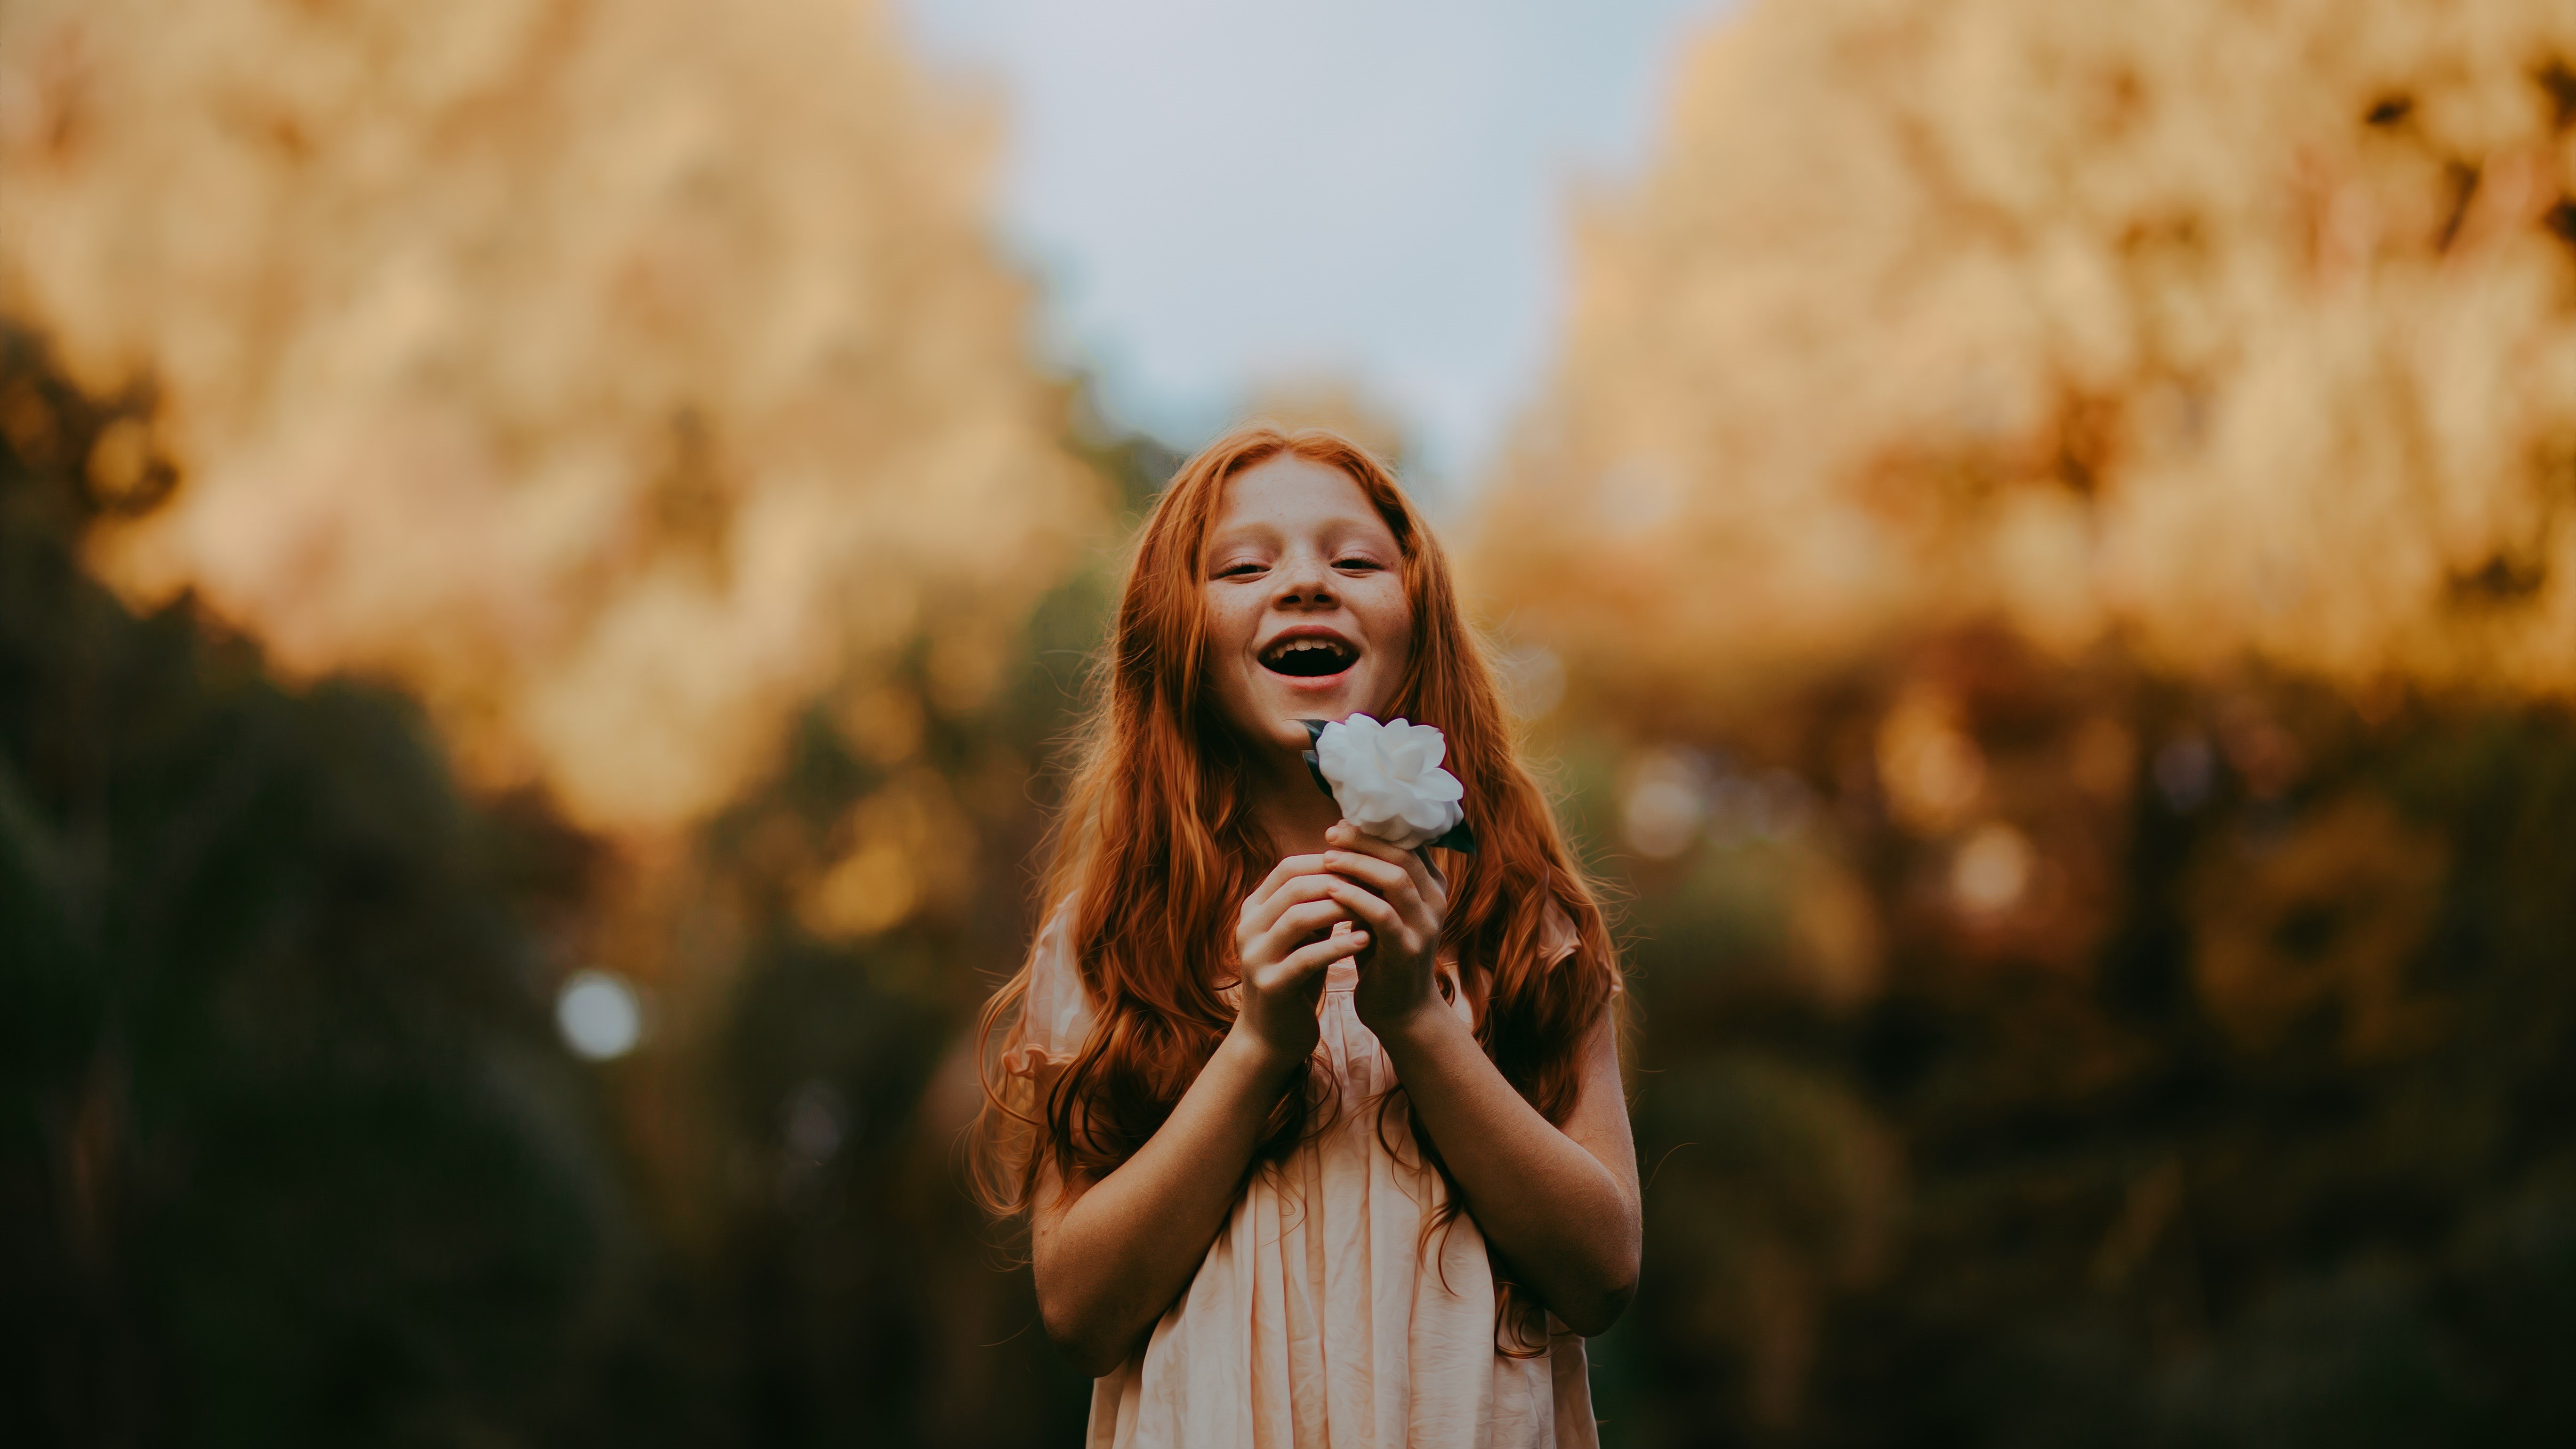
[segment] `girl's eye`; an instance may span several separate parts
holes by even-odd
[[[1363,557],[1352,557],[1338,560],[1335,567],[1348,571],[1375,571],[1384,567],[1375,560]]]
[[[1226,566],[1218,570],[1218,577],[1235,577],[1255,574],[1266,571],[1266,565],[1251,560]]]

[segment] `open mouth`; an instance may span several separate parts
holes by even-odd
[[[1297,678],[1319,678],[1339,674],[1357,661],[1358,650],[1340,640],[1326,637],[1308,636],[1283,639],[1263,652],[1259,658],[1262,665],[1274,673]]]

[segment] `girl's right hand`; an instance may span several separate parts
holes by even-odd
[[[1236,934],[1240,979],[1236,1034],[1244,1034],[1279,1066],[1304,1062],[1319,1041],[1318,1009],[1328,967],[1337,960],[1356,955],[1369,944],[1368,932],[1355,928],[1332,935],[1333,926],[1350,920],[1348,911],[1330,896],[1340,877],[1325,872],[1320,854],[1286,857],[1241,905]]]

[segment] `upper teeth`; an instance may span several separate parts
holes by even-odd
[[[1289,641],[1282,646],[1281,652],[1295,652],[1318,649],[1328,649],[1337,647],[1329,641],[1317,639],[1301,639]]]

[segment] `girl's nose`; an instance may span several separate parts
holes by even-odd
[[[1336,600],[1331,587],[1333,575],[1320,559],[1300,556],[1280,567],[1277,575],[1279,591],[1275,601],[1282,607],[1311,607],[1331,604]]]

